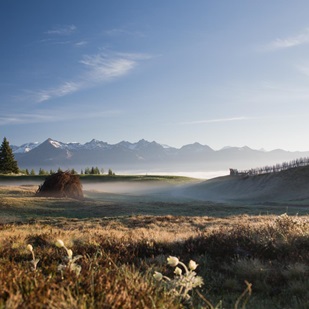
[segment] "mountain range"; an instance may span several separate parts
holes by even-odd
[[[143,139],[135,143],[125,141],[115,144],[109,144],[105,142],[94,139],[84,144],[76,143],[65,143],[49,138],[41,143],[27,143],[20,146],[11,146],[15,157],[20,168],[36,169],[40,168],[49,169],[55,169],[59,167],[63,169],[69,169],[73,168],[78,169],[94,166],[119,170],[142,171],[153,171],[157,170],[164,171],[209,171],[228,170],[230,168],[245,169],[254,168],[260,166],[276,164],[302,157],[309,157],[309,152],[291,152],[279,149],[270,151],[259,150],[255,150],[248,147],[225,147],[219,150],[214,150],[209,146],[196,143],[185,145],[180,148],[176,148],[160,144],[154,141],[150,142]]]

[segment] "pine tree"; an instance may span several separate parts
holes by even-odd
[[[19,168],[18,167],[17,162],[14,157],[13,152],[9,144],[8,140],[4,137],[3,141],[0,147],[0,173],[5,174],[13,173],[17,173],[19,172]]]

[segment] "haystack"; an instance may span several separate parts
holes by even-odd
[[[65,197],[77,199],[82,199],[83,197],[82,185],[78,175],[71,174],[71,173],[67,171],[65,172],[58,172],[47,177],[42,185],[40,185],[38,189],[36,194],[37,196],[54,197]]]

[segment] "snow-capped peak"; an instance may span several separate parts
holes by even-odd
[[[221,150],[227,150],[233,148],[232,146],[225,146],[220,149]]]
[[[59,142],[52,140],[49,141],[51,145],[52,145],[56,148],[63,148],[63,144],[62,144]]]
[[[84,146],[77,142],[72,142],[66,143],[57,141],[50,138],[47,141],[54,147],[56,148],[68,150],[77,150]]]
[[[159,144],[165,149],[171,149],[172,147],[168,145],[164,144]]]
[[[105,142],[94,139],[91,140],[91,141],[84,144],[83,146],[87,149],[90,150],[88,149],[103,148],[109,148],[109,144]]]
[[[38,142],[29,142],[31,143],[27,143],[20,146],[12,146],[13,152],[14,153],[26,153],[30,151],[40,145],[40,143]]]
[[[240,151],[247,151],[252,149],[247,146],[244,146],[237,149]]]

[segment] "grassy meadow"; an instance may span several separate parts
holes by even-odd
[[[154,179],[148,178],[112,179],[104,182],[103,188],[92,186],[92,182],[100,182],[100,178],[83,180],[85,199],[81,201],[33,196],[38,186],[31,184],[18,186],[12,181],[0,186],[0,264],[0,308],[227,308],[256,308],[304,309],[309,307],[309,214],[307,206],[226,204],[201,201],[170,194],[173,188],[196,180],[172,178]],[[190,298],[179,297],[169,284],[155,280],[153,274],[157,271],[170,278],[175,278],[174,269],[166,263],[169,256],[176,257],[187,265],[192,260],[199,264],[195,271],[205,283],[189,292]],[[55,245],[58,239],[62,240],[69,251]],[[114,182],[116,186],[104,191],[104,186]],[[252,295],[250,289],[245,282],[252,284]]]

